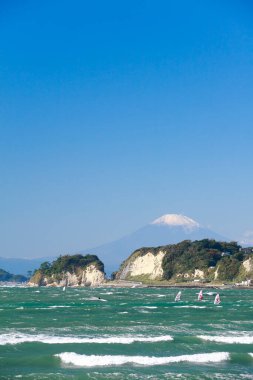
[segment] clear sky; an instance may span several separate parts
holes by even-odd
[[[111,0],[47,0],[39,1],[0,1],[0,243],[0,257],[37,257],[77,251],[113,240],[133,231],[165,213],[182,213],[219,233],[234,239],[246,238],[253,241],[253,171],[253,6],[250,0],[206,0],[129,0],[125,1]]]

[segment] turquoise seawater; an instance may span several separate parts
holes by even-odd
[[[143,288],[95,288],[67,288],[65,292],[56,288],[14,288],[0,287],[0,379],[143,379],[253,379],[253,290],[220,290],[221,303],[218,307],[213,304],[214,296],[205,294],[211,290],[204,290],[204,301],[197,301],[197,289],[182,289],[182,301],[176,303],[174,299],[177,289]]]

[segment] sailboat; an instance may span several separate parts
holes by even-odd
[[[198,295],[198,301],[202,301],[203,299],[203,292],[201,289]]]
[[[214,304],[217,305],[221,303],[220,297],[218,293],[217,293],[214,300]]]
[[[181,299],[181,291],[179,291],[176,296],[175,299],[175,301],[180,301]]]
[[[67,290],[66,289],[65,285],[63,288],[63,291]]]

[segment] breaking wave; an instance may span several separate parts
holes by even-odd
[[[210,341],[214,342],[232,344],[253,344],[253,337],[245,336],[212,336],[206,335],[208,336],[202,335],[200,335],[196,337],[206,341]]]
[[[0,345],[12,345],[24,343],[35,342],[43,343],[48,344],[74,344],[78,343],[99,344],[130,344],[136,342],[155,342],[172,341],[173,339],[170,335],[166,335],[153,337],[140,337],[136,336],[132,337],[117,337],[119,336],[111,337],[99,337],[95,338],[85,337],[63,336],[52,336],[40,334],[36,335],[23,334],[13,333],[8,334],[2,334],[0,337]]]
[[[212,363],[224,361],[229,360],[229,353],[225,352],[209,353],[177,356],[161,357],[138,356],[110,355],[101,356],[97,355],[83,355],[77,354],[73,352],[63,352],[65,353],[56,354],[55,356],[60,358],[64,364],[70,364],[81,367],[111,366],[116,366],[123,365],[129,363],[146,366],[166,365],[166,364],[182,362],[207,363]]]

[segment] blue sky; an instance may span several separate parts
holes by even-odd
[[[113,240],[133,231],[165,213],[182,213],[232,239],[253,239],[252,165],[253,115],[253,7],[250,1],[166,1],[101,1],[62,0],[37,2],[27,1],[0,2],[0,234],[0,256],[13,257],[47,256],[76,251]]]

